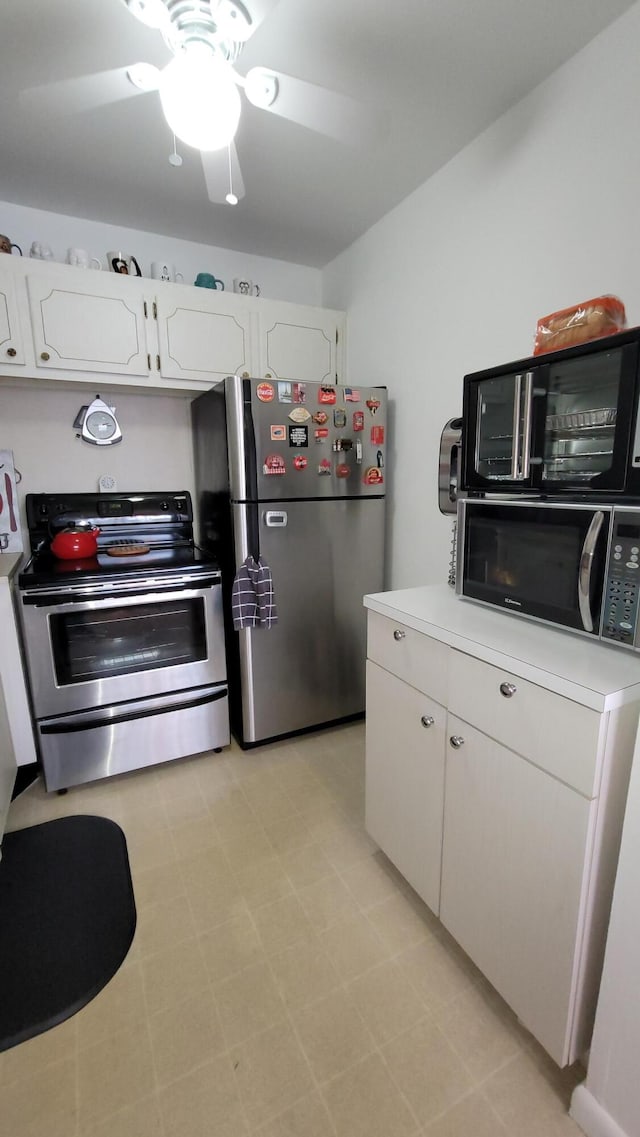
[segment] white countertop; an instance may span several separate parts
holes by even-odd
[[[461,599],[445,584],[367,595],[364,599],[365,607],[485,661],[600,712],[640,699],[640,654],[603,644],[590,642],[583,637]]]
[[[24,556],[23,552],[15,553],[11,553],[5,552],[0,554],[0,580],[5,579],[10,580],[17,569]]]

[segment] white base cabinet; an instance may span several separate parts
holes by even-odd
[[[561,664],[567,636],[551,629],[533,628],[534,665],[524,655],[515,618],[513,657],[504,654],[506,614],[481,611],[437,588],[369,596],[366,751],[366,827],[374,839],[550,1055],[562,1066],[572,1062],[588,1048],[595,1010],[627,786],[640,708],[640,659],[619,658],[614,649],[580,644],[589,685]]]

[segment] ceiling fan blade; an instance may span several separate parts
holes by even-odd
[[[43,114],[51,113],[65,115],[91,110],[117,102],[142,93],[127,77],[128,68],[124,67],[108,71],[100,72],[29,88],[20,92],[19,101],[23,109],[30,109]]]
[[[266,68],[253,68],[247,74],[245,81],[245,92],[249,100],[255,105],[308,128],[349,145],[368,144],[374,142],[381,132],[382,114],[352,98],[283,73]]]
[[[230,147],[215,151],[202,151],[201,156],[208,196],[210,201],[214,203],[224,203],[231,188],[236,197],[240,199],[246,195],[235,144],[232,140]],[[231,164],[231,177],[229,167]]]
[[[211,0],[211,6],[215,22],[224,36],[228,36],[237,42],[246,42],[278,3],[278,0],[246,0],[246,3],[241,0],[217,0]]]

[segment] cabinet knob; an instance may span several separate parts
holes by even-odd
[[[462,736],[456,735],[450,736],[450,743],[451,747],[455,749],[459,749],[463,745],[465,740]]]
[[[11,347],[7,349],[7,355],[12,358],[16,356],[17,355],[17,351],[15,348]]]
[[[421,718],[421,723],[424,728],[428,728],[434,725],[435,720],[432,716],[428,715],[423,715]]]
[[[272,378],[272,374],[267,372],[266,374],[265,372],[265,378],[269,379]]]
[[[393,636],[396,641],[400,641],[405,638],[406,634],[404,630],[398,629],[394,629]]]
[[[507,698],[511,698],[517,691],[517,687],[512,683],[508,682],[504,682],[500,684],[500,691],[503,696]]]
[[[50,353],[46,352],[41,352],[40,357],[43,361],[48,361],[50,358]]]

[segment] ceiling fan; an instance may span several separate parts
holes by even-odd
[[[242,91],[248,103],[351,145],[368,138],[376,127],[372,113],[354,99],[265,67],[253,67],[243,76],[235,66],[247,41],[272,10],[279,0],[121,0],[134,17],[151,29],[160,32],[173,57],[163,69],[142,61],[123,69],[68,80],[23,92],[22,102],[43,103],[50,109],[57,90],[60,110],[75,110],[112,103],[133,94],[157,92],[166,122],[176,138],[200,151],[209,200],[234,204],[246,194],[234,139],[243,109]],[[180,164],[174,149],[174,164]]]

